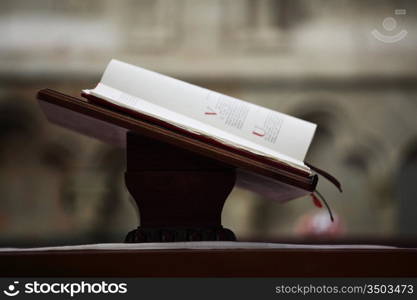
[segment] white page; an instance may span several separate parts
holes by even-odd
[[[87,92],[117,104],[138,110],[144,113],[151,113],[155,116],[171,122],[198,133],[206,134],[228,143],[290,164],[303,169],[310,169],[304,165],[303,161],[314,134],[316,125],[287,115],[203,88],[166,76],[118,61],[113,59],[107,67],[99,85],[93,90]],[[135,96],[134,100],[131,96]]]
[[[278,161],[286,163],[294,167],[310,172],[310,169],[301,162],[282,154],[273,151],[269,149],[255,144],[251,142],[233,135],[209,125],[203,123],[199,121],[174,112],[134,96],[122,92],[100,83],[94,90],[83,90],[85,92],[106,100],[119,106],[134,110],[139,112],[156,118],[196,134],[204,135],[228,145],[243,149],[257,154],[265,156]]]

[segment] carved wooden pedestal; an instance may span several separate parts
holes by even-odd
[[[221,214],[224,203],[235,183],[236,177],[235,168],[183,149],[129,132],[127,132],[127,168],[125,179],[127,188],[137,204],[140,216],[140,227],[128,233],[125,242],[163,242],[186,241],[204,241],[217,240],[230,241],[236,239],[232,231],[221,227]]]

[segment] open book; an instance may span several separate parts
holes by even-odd
[[[304,164],[304,159],[314,135],[316,125],[312,123],[213,91],[194,85],[151,71],[116,60],[112,60],[107,67],[98,85],[93,89],[83,91],[83,95],[89,99],[96,98],[106,101],[121,108],[154,118],[191,133],[207,137],[225,145],[253,153],[292,167],[309,174],[313,174],[309,167]]]
[[[341,191],[341,185],[332,175],[303,161],[314,135],[316,125],[287,115],[147,70],[112,59],[99,83],[94,89],[82,91],[82,99],[48,89],[39,90],[37,97],[41,108],[50,122],[122,148],[127,148],[127,133],[132,132],[197,154],[234,168],[236,175],[236,185],[273,200],[284,202],[311,193],[312,197],[317,193],[318,174],[328,179]]]

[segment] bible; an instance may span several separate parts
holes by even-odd
[[[108,65],[100,81],[94,89],[86,89],[80,94],[92,103],[113,109],[190,137],[262,163],[268,169],[278,176],[279,181],[269,179],[271,173],[265,178],[258,172],[249,172],[244,168],[238,168],[237,185],[250,189],[268,198],[283,201],[290,200],[314,191],[317,183],[316,171],[328,178],[340,189],[340,185],[335,178],[327,173],[304,162],[305,157],[313,138],[317,125],[294,117],[173,78],[113,59]]]
[[[316,125],[306,121],[250,103],[200,87],[154,72],[113,59],[108,65],[99,84],[93,89],[83,91],[83,95],[93,101],[99,99],[126,111],[140,114],[169,125],[174,128],[181,129],[191,134],[211,139],[223,145],[249,152],[253,154],[294,168],[312,175],[310,168],[303,163],[304,159],[314,135]]]

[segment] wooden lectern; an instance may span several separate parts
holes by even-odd
[[[135,200],[139,208],[141,227],[128,233],[125,242],[216,241],[231,241],[236,239],[233,232],[221,226],[221,214],[224,202],[236,183],[241,186],[278,201],[284,201],[304,195],[314,190],[318,180],[317,176],[240,149],[230,147],[203,136],[196,135],[145,115],[124,111],[95,97],[77,98],[47,89],[38,92],[38,99],[42,109],[50,121],[54,123],[126,149],[127,163],[125,178],[126,187]]]
[[[50,90],[41,90],[38,95],[42,108],[50,121],[125,148],[127,155],[126,185],[140,208],[141,226],[127,235],[126,242],[214,240],[233,240],[235,235],[222,227],[220,215],[224,201],[235,183],[279,201],[283,201],[313,190],[317,182],[317,176],[310,177],[295,171],[222,146],[218,144],[179,132],[165,124],[158,124],[141,116],[135,117],[94,102],[69,96]],[[310,277],[417,277],[417,248],[364,247],[357,245],[318,247],[314,245],[303,246],[279,244],[228,242],[175,243],[89,245],[48,249],[0,249],[0,264],[2,268],[1,276],[26,277],[32,276],[49,277],[63,276],[68,277],[84,276],[99,277]]]

